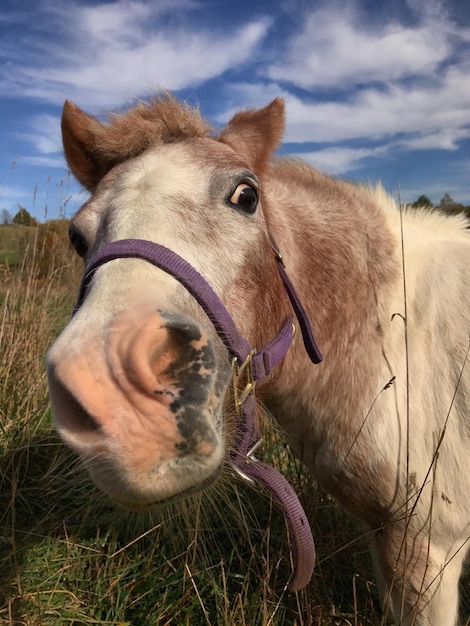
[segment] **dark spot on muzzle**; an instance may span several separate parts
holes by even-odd
[[[199,451],[201,444],[206,443],[212,447],[216,443],[214,435],[214,425],[207,422],[211,409],[208,402],[210,394],[214,394],[214,386],[216,374],[216,361],[214,351],[210,341],[199,347],[193,345],[202,340],[201,332],[196,324],[190,321],[185,316],[163,314],[168,323],[166,327],[177,347],[175,360],[163,371],[171,379],[173,388],[176,390],[169,408],[175,416],[176,422],[183,441],[176,446],[182,456]]]

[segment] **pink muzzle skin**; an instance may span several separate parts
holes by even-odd
[[[118,258],[138,258],[150,263],[174,277],[195,299],[204,310],[227,349],[233,365],[235,402],[238,416],[236,437],[230,455],[234,469],[241,477],[251,483],[259,484],[274,498],[286,520],[294,553],[294,568],[287,586],[291,591],[298,591],[307,585],[311,578],[315,562],[315,548],[310,526],[299,500],[293,489],[284,477],[273,467],[256,459],[254,453],[261,442],[256,424],[256,405],[255,392],[256,382],[267,376],[285,356],[291,344],[294,330],[293,318],[287,318],[276,336],[260,350],[253,349],[245,338],[239,332],[231,316],[218,296],[201,274],[179,255],[164,246],[146,240],[134,239],[125,239],[105,244],[87,265],[79,290],[75,313],[84,301],[88,287],[95,271],[102,265]],[[271,236],[271,241],[281,279],[298,321],[306,350],[312,362],[316,364],[321,362],[322,356],[315,339],[309,319],[288,276],[278,247]]]

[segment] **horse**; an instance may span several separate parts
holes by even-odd
[[[470,423],[469,419],[470,241],[464,217],[400,206],[381,186],[361,185],[332,178],[297,158],[274,156],[285,127],[284,102],[277,98],[264,108],[239,111],[222,130],[212,128],[196,109],[165,92],[100,121],[66,100],[63,110],[62,131],[65,156],[73,175],[92,194],[70,222],[70,242],[87,262],[107,246],[125,240],[149,242],[169,250],[204,278],[251,347],[269,345],[293,310],[278,268],[279,254],[314,330],[324,361],[313,365],[304,347],[302,333],[291,331],[290,348],[248,395],[273,416],[298,458],[307,466],[317,483],[367,527],[375,571],[385,610],[401,625],[453,626],[458,618],[458,584],[470,538]],[[89,274],[79,308],[47,353],[47,370],[55,426],[64,441],[80,454],[94,481],[117,505],[141,511],[201,491],[214,482],[230,459],[237,419],[231,404],[233,365],[226,344],[202,305],[178,278],[147,260],[132,255],[100,264]]]

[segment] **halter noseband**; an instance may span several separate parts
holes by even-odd
[[[297,496],[287,480],[271,466],[255,459],[254,452],[261,442],[256,424],[256,402],[254,394],[256,382],[267,376],[285,356],[291,344],[294,332],[293,318],[286,319],[277,335],[260,350],[255,350],[239,332],[234,321],[219,297],[201,274],[179,255],[162,245],[139,239],[125,239],[105,244],[87,265],[79,290],[75,313],[84,301],[88,286],[96,270],[105,263],[120,258],[138,258],[150,263],[174,277],[195,299],[204,310],[227,349],[233,364],[234,392],[238,417],[238,430],[233,448],[230,454],[234,469],[246,480],[259,483],[274,497],[281,509],[287,522],[295,556],[294,570],[288,585],[292,591],[302,589],[310,580],[315,562],[315,547],[309,523]],[[271,237],[272,246],[275,253],[280,276],[299,323],[306,350],[313,363],[319,363],[323,358],[316,343],[308,317],[286,272],[283,261],[276,244]],[[243,380],[244,388],[240,390],[240,384]]]

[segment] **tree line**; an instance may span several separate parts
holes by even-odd
[[[18,205],[18,210],[16,214],[12,217],[9,211],[4,208],[0,210],[0,225],[8,225],[12,224],[22,226],[38,226],[39,222],[32,216],[26,208],[19,204]]]
[[[439,210],[448,214],[455,214],[464,213],[470,219],[470,205],[465,205],[455,202],[451,196],[446,192],[438,205],[434,205],[430,199],[424,194],[419,196],[414,202],[409,205],[413,208],[423,208],[431,210]]]

